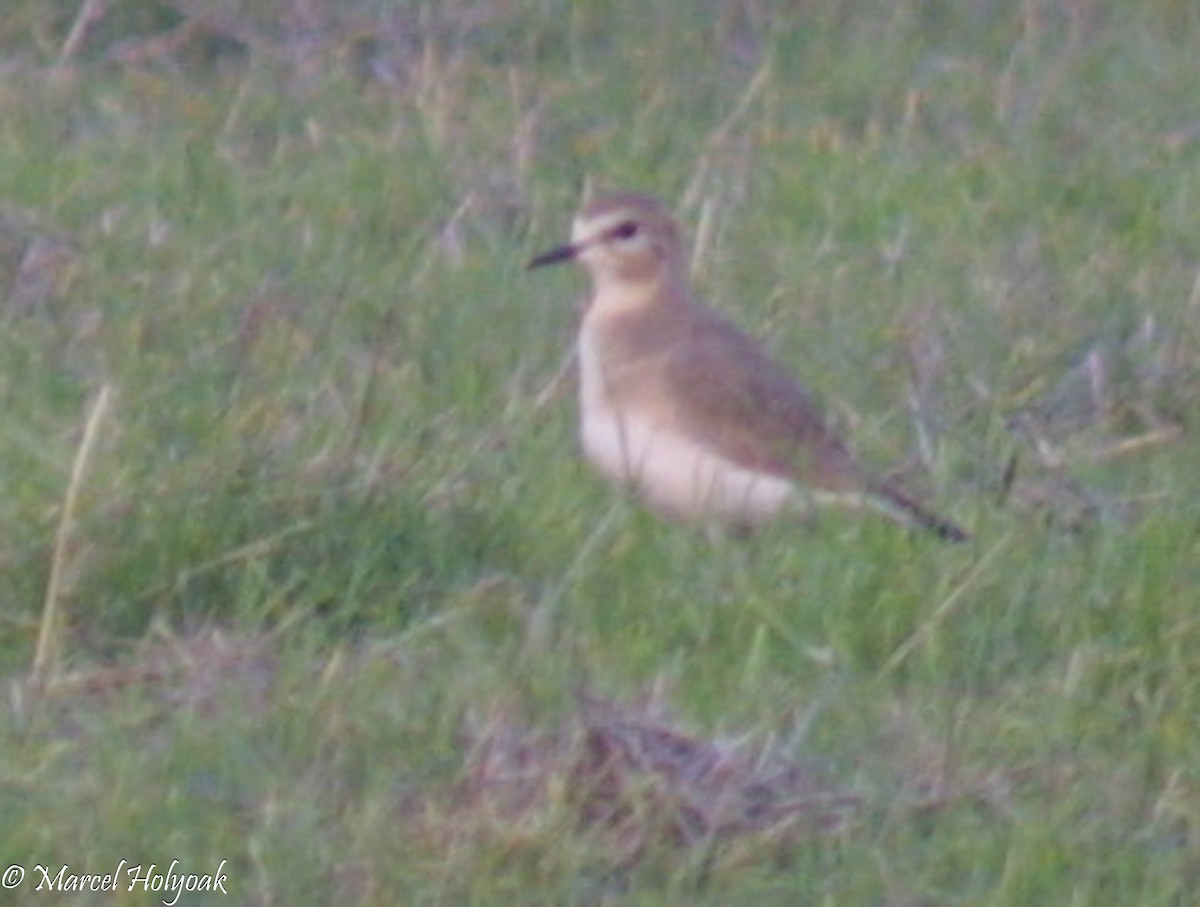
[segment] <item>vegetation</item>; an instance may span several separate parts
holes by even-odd
[[[1194,439],[1200,396],[1200,10],[1186,0],[662,2],[223,0],[9,0],[0,23],[0,761],[0,864],[26,868],[11,903],[41,903],[34,866],[103,875],[125,861],[204,874],[225,863],[232,902],[250,904],[1184,904],[1200,886],[1200,481]],[[575,454],[568,354],[582,277],[524,272],[529,255],[562,241],[584,185],[641,189],[671,199],[694,238],[696,286],[817,388],[868,461],[893,469],[975,533],[971,543],[948,547],[865,515],[833,514],[734,540],[656,521],[594,478]],[[126,902],[125,888],[71,895],[74,903]]]

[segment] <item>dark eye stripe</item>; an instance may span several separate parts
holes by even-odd
[[[636,235],[639,231],[639,227],[637,223],[633,221],[625,221],[612,228],[609,232],[609,237],[617,239],[629,239]]]

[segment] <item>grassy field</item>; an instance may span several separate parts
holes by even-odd
[[[0,861],[27,871],[4,903],[159,903],[162,891],[47,894],[42,874],[115,873],[122,860],[180,874],[225,871],[227,896],[183,893],[179,904],[1187,905],[1200,889],[1200,327],[1200,10],[1189,0],[554,3],[549,0],[452,0],[442,3],[8,0],[0,29]],[[568,271],[527,274],[524,261],[563,239],[584,186],[636,188],[668,198],[690,230],[697,288],[815,387],[866,460],[895,473],[976,535],[950,547],[864,515],[832,514],[737,541],[661,523],[603,485],[578,460],[568,353],[584,279]]]

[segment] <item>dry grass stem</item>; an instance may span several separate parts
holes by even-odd
[[[1010,530],[995,543],[976,562],[961,581],[943,600],[924,623],[905,640],[893,653],[884,664],[877,677],[877,682],[887,677],[904,662],[907,658],[962,601],[966,593],[982,576],[997,556],[1007,545],[1015,533]]]
[[[34,681],[39,683],[44,681],[58,654],[59,642],[58,638],[60,601],[64,590],[64,572],[71,554],[77,505],[85,473],[101,426],[107,413],[112,387],[105,383],[93,403],[75,459],[56,534],[48,583],[44,598],[38,638],[31,674]]]

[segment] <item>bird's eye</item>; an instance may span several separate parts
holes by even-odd
[[[627,221],[620,224],[614,228],[611,234],[614,238],[623,240],[632,238],[637,235],[639,231],[639,227],[637,223],[632,221]]]

